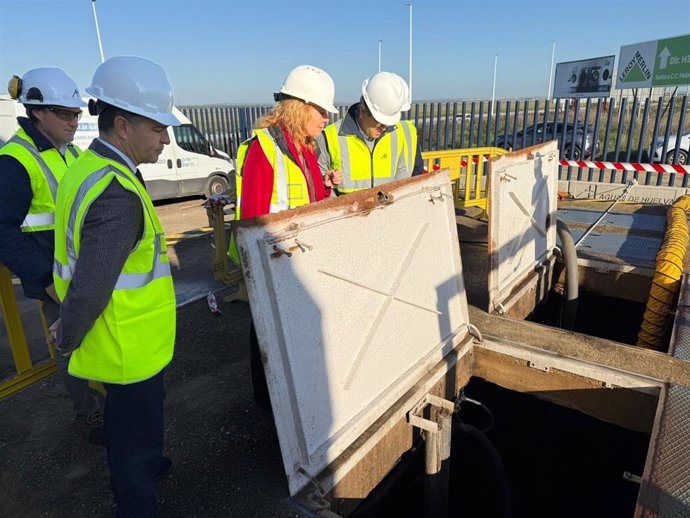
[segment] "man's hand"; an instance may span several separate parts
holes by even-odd
[[[61,318],[58,318],[49,328],[49,335],[46,340],[46,345],[55,345],[57,353],[64,357],[70,356],[72,352],[71,350],[65,351],[61,348],[59,343],[58,336],[61,331]]]
[[[46,339],[46,345],[57,345],[57,333],[59,328],[61,324],[61,320],[59,317],[48,329],[49,333]]]
[[[45,291],[51,299],[55,301],[57,304],[61,304],[58,296],[56,292],[54,284],[51,284],[45,288]]]
[[[324,181],[324,187],[331,188],[338,185],[342,182],[342,173],[338,170],[329,170],[323,175]]]

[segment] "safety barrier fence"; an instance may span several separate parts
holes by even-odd
[[[53,346],[48,346],[49,359],[36,363],[33,362],[31,356],[17,302],[10,272],[7,268],[0,264],[0,306],[16,374],[8,379],[0,382],[0,400],[56,372],[55,353]],[[47,335],[48,331],[42,312],[40,312],[44,334]]]
[[[422,102],[416,103],[402,117],[413,121],[418,130],[422,151],[438,151],[479,147],[495,147],[515,149],[554,139],[559,141],[561,159],[570,161],[587,159],[600,162],[650,163],[656,160],[664,163],[687,165],[689,144],[680,138],[690,131],[686,119],[689,97],[684,96],[636,98],[558,99],[552,101],[540,99],[518,100]],[[182,111],[216,147],[234,156],[239,143],[248,138],[256,121],[270,110],[271,105],[229,106],[183,107]],[[671,174],[661,173],[640,179],[642,184],[687,186],[688,176],[678,179]],[[599,174],[585,168],[566,167],[561,169],[561,179],[582,180]],[[625,170],[621,175],[601,175],[608,183],[626,183],[628,179]],[[332,121],[344,116],[348,106],[340,105],[338,114],[331,116]]]
[[[494,147],[484,147],[480,148],[473,148],[423,152],[422,157],[427,171],[449,168],[450,172],[450,177],[453,184],[453,197],[456,208],[477,207],[487,210],[486,179],[485,169],[487,160],[495,156],[506,154],[506,150]]]

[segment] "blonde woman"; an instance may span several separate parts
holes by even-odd
[[[322,200],[330,196],[332,187],[340,182],[340,173],[336,171],[324,171],[320,169],[316,153],[316,139],[328,123],[328,113],[337,113],[334,104],[334,82],[326,72],[316,67],[303,65],[294,69],[289,73],[279,91],[274,96],[277,103],[271,112],[258,121],[253,136],[241,145],[237,154],[237,200],[236,219],[246,219],[293,208]],[[250,356],[253,388],[255,400],[260,407],[270,408],[269,397],[255,329],[252,324],[250,332]],[[230,245],[229,256],[239,265],[239,259],[233,238]]]

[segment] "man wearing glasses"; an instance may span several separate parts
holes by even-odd
[[[19,129],[0,150],[0,261],[20,279],[26,297],[41,300],[43,312],[49,325],[55,322],[59,315],[59,302],[53,283],[54,225],[57,186],[67,168],[80,155],[80,150],[72,144],[82,112],[81,107],[85,106],[76,83],[62,70],[57,68],[37,68],[27,72],[22,79],[14,75],[8,85],[10,96],[24,105],[28,117],[18,117]],[[82,433],[90,443],[103,445],[104,439],[99,397],[90,388],[87,380],[70,376],[67,372],[68,359],[57,354],[57,365],[76,412],[76,421]]]
[[[410,109],[409,88],[401,76],[388,72],[380,72],[363,82],[361,100],[349,108],[344,118],[326,127],[318,140],[319,148],[319,164],[322,171],[339,170],[342,174],[342,181],[336,190],[337,194],[344,194],[372,187],[421,173],[423,165],[415,127],[410,121],[401,121],[401,112]]]

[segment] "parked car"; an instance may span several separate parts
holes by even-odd
[[[515,150],[545,141],[557,139],[560,147],[565,133],[564,143],[564,159],[571,159],[571,149],[573,160],[592,157],[593,127],[588,127],[585,135],[583,124],[578,122],[576,131],[574,122],[565,123],[565,132],[563,128],[564,122],[556,122],[555,136],[553,121],[529,126],[517,132],[514,141],[512,132],[507,135],[499,135],[496,146],[511,150]]]
[[[658,137],[655,143],[653,155],[653,161],[671,164],[676,163],[682,165],[688,165],[688,160],[690,153],[690,133],[681,136],[677,160],[676,162],[675,152],[677,137],[675,136],[669,136],[668,142],[664,145],[664,137]]]

